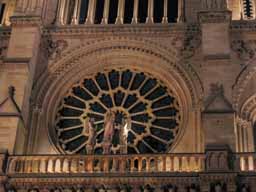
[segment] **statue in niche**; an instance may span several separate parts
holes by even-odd
[[[191,192],[197,192],[196,186],[194,184],[190,186],[188,191]]]
[[[175,187],[171,186],[169,187],[168,188],[168,192],[175,192]]]
[[[216,192],[223,192],[222,187],[223,186],[219,183],[215,185],[214,190]]]
[[[224,170],[228,169],[228,163],[227,158],[228,158],[224,153],[220,153],[219,156],[219,161],[218,159],[219,163],[219,167],[217,168],[221,169],[225,169]]]
[[[98,192],[106,192],[106,190],[104,186],[102,185],[103,186],[99,187]]]
[[[94,118],[87,117],[85,121],[84,130],[84,135],[88,135],[88,138],[86,148],[87,154],[93,154],[95,143],[96,145],[96,131],[94,127],[94,122],[95,122]]]
[[[241,192],[249,192],[249,189],[247,185],[243,185],[241,189]]]

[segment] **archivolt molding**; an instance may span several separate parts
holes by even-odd
[[[83,56],[92,54],[96,52],[103,51],[109,49],[120,49],[137,50],[143,52],[149,53],[149,54],[161,57],[161,54],[166,54],[170,56],[174,60],[178,60],[179,49],[183,46],[177,42],[183,42],[181,37],[179,41],[174,37],[166,41],[170,41],[170,47],[145,39],[147,38],[135,37],[119,37],[121,36],[113,37],[91,39],[93,40],[84,41],[77,46],[73,47],[69,46],[68,50],[64,52],[50,62],[50,70],[53,72],[61,73],[63,64],[67,60],[65,59],[69,59],[73,57],[79,58]]]
[[[245,89],[247,85],[254,75],[256,75],[256,63],[251,63],[251,64],[246,66],[246,68],[242,71],[238,77],[236,82],[234,86],[233,87],[233,97],[234,109],[237,111],[239,111],[239,106],[241,106],[240,99],[241,101],[241,96]]]
[[[188,111],[188,108],[192,109],[196,106],[198,111],[198,106],[201,100],[202,90],[201,82],[192,67],[186,64],[186,66],[180,64],[178,59],[177,54],[174,50],[170,51],[154,44],[145,43],[134,40],[118,38],[114,40],[108,39],[101,39],[101,41],[92,41],[82,44],[76,48],[70,48],[58,58],[58,61],[51,61],[48,71],[43,74],[36,86],[34,90],[35,95],[33,95],[35,105],[42,109],[47,116],[45,123],[53,122],[48,118],[54,118],[55,111],[60,101],[68,89],[72,87],[72,85],[83,78],[87,75],[96,71],[102,70],[107,67],[120,67],[120,66],[128,68],[132,67],[147,71],[151,73],[155,73],[159,78],[164,80],[169,79],[167,85],[172,82],[177,95],[181,98],[181,103]],[[49,127],[49,124],[45,124],[41,127]]]
[[[196,88],[200,98],[202,97],[203,91],[200,80],[197,74],[192,66],[187,63],[180,62],[182,56],[179,54],[186,52],[183,49],[183,39],[181,35],[180,38],[176,37],[166,39],[166,41],[170,41],[170,46],[165,45],[142,38],[121,37],[112,37],[101,39],[96,39],[85,42],[76,47],[72,47],[68,49],[65,53],[61,54],[61,59],[58,57],[50,63],[50,71],[56,75],[67,72],[71,68],[73,68],[76,63],[74,59],[78,59],[87,56],[95,54],[101,55],[110,50],[118,50],[138,52],[144,53],[149,56],[160,58],[164,61],[168,62],[171,67],[183,76],[188,85],[190,85],[192,80],[196,83],[193,85],[200,85]],[[72,58],[72,62],[70,62],[70,58]],[[187,73],[190,77],[186,77]],[[193,89],[190,90],[192,93]]]
[[[240,112],[242,118],[248,120],[246,121],[250,121],[255,122],[256,120],[256,94],[252,96],[251,96],[243,105]]]

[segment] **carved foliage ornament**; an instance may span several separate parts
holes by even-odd
[[[0,59],[3,59],[5,56],[7,51],[8,45],[8,41],[1,41],[0,44]]]
[[[68,45],[67,41],[63,40],[54,40],[56,41],[51,40],[47,40],[47,47],[46,47],[48,55],[49,58],[54,60],[59,59],[63,51],[65,51],[67,49]]]
[[[181,48],[181,52],[182,56],[186,59],[188,59],[194,56],[195,53],[198,48],[200,47],[201,43],[201,33],[197,34],[193,33],[187,33],[185,36],[183,47]]]
[[[256,40],[234,40],[231,45],[233,51],[235,51],[237,55],[240,59],[244,61],[248,61],[254,58],[255,57],[256,45]]]

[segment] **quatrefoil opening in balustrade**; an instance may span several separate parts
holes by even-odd
[[[111,112],[114,116],[114,123],[113,136],[111,139],[110,153],[113,154],[127,153],[131,154],[142,153],[160,153],[167,152],[170,148],[179,132],[179,128],[182,120],[180,106],[176,96],[170,89],[165,86],[163,82],[155,78],[150,74],[145,73],[134,70],[111,70],[98,73],[75,84],[62,101],[59,106],[55,125],[59,148],[64,152],[70,154],[88,154],[87,146],[91,137],[86,125],[88,118],[94,119],[95,139],[92,154],[102,154],[104,149],[104,132],[107,115]]]

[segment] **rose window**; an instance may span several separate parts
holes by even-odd
[[[182,119],[179,102],[173,92],[164,85],[162,81],[156,79],[151,74],[130,70],[111,70],[93,75],[75,84],[60,103],[56,117],[56,122],[55,127],[58,145],[63,152],[70,154],[86,154],[90,153],[99,154],[103,154],[106,147],[109,147],[109,153],[113,154],[128,153],[161,153],[166,152],[170,148],[179,132],[180,123]]]

